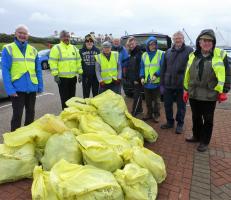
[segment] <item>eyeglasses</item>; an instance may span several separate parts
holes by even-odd
[[[93,41],[91,40],[85,40],[86,43],[90,43],[88,42],[93,43]]]

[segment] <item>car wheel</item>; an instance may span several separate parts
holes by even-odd
[[[45,70],[49,69],[49,66],[47,61],[43,61],[41,65],[42,65],[42,69]]]

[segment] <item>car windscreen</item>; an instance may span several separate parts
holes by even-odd
[[[154,36],[157,38],[158,44],[158,49],[164,50],[164,51],[168,49],[168,44],[167,37],[162,37]],[[145,45],[146,47],[145,42],[150,36],[135,36],[136,39],[138,44],[143,47],[145,47]],[[121,44],[125,46],[128,38],[124,38],[123,40],[122,38]]]

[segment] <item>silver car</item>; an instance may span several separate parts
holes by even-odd
[[[2,69],[1,56],[1,51],[0,54],[0,98],[4,98],[8,97],[8,96],[5,91],[3,83],[2,73]]]

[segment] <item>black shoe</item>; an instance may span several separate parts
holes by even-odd
[[[202,152],[203,152],[207,151],[208,147],[208,145],[202,143],[201,142],[197,148],[197,151]]]
[[[173,124],[169,124],[167,123],[160,126],[161,129],[169,129],[174,127],[174,125]]]
[[[195,143],[199,142],[200,141],[192,136],[190,137],[185,139],[186,142]]]
[[[157,116],[155,117],[154,118],[154,122],[157,123],[158,123],[160,118],[161,117]]]
[[[183,132],[183,126],[179,126],[177,125],[175,132],[177,134],[182,134]]]
[[[153,119],[151,116],[148,116],[141,119],[144,121],[147,121]]]

